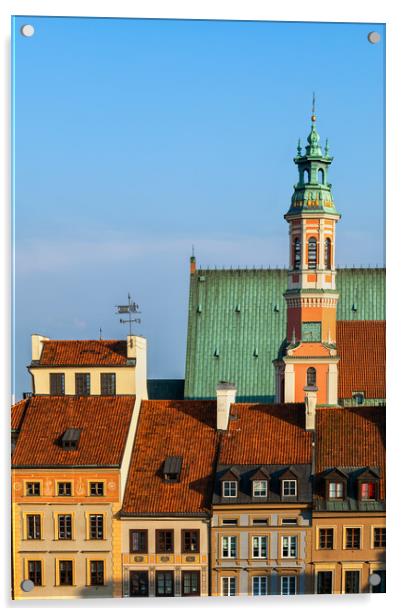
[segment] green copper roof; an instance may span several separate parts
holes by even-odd
[[[239,401],[274,402],[275,386],[273,361],[278,355],[278,351],[286,336],[286,305],[283,295],[287,287],[287,270],[283,269],[244,270],[198,270],[190,276],[190,288],[185,387],[185,398],[216,398],[216,384],[221,380],[235,382]],[[385,320],[385,268],[350,268],[338,270],[336,281],[340,296],[337,315],[339,320]]]

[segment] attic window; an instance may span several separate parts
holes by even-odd
[[[61,438],[61,445],[64,450],[75,450],[78,448],[79,438],[80,440],[81,429],[74,428],[70,428],[66,430]]]
[[[165,482],[173,483],[175,482],[179,482],[182,465],[182,457],[174,456],[166,458],[163,468],[163,474]]]
[[[356,404],[360,405],[364,404],[365,398],[364,393],[362,392],[353,392],[352,396],[354,401],[356,402]]]

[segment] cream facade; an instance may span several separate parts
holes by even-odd
[[[175,516],[167,517],[120,517],[121,547],[120,565],[121,571],[121,587],[120,596],[126,597],[185,596],[208,596],[208,591],[209,518]],[[161,541],[166,544],[161,547]]]

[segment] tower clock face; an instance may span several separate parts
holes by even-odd
[[[302,341],[309,342],[321,342],[321,322],[302,322]]]

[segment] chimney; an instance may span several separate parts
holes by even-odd
[[[236,395],[236,388],[235,384],[224,381],[220,381],[217,386],[216,390],[217,398],[217,430],[227,430],[228,426],[230,409],[231,405],[235,403]]]
[[[307,386],[304,388],[305,396],[305,430],[315,430],[315,418],[316,414],[317,394],[318,389],[317,386]]]
[[[41,355],[43,346],[43,342],[49,340],[49,338],[38,334],[34,334],[31,336],[32,348],[32,362],[35,362],[40,360]]]
[[[142,399],[148,399],[147,386],[147,339],[141,336],[135,335],[129,335],[127,338],[127,364],[135,366],[135,395],[140,397]]]

